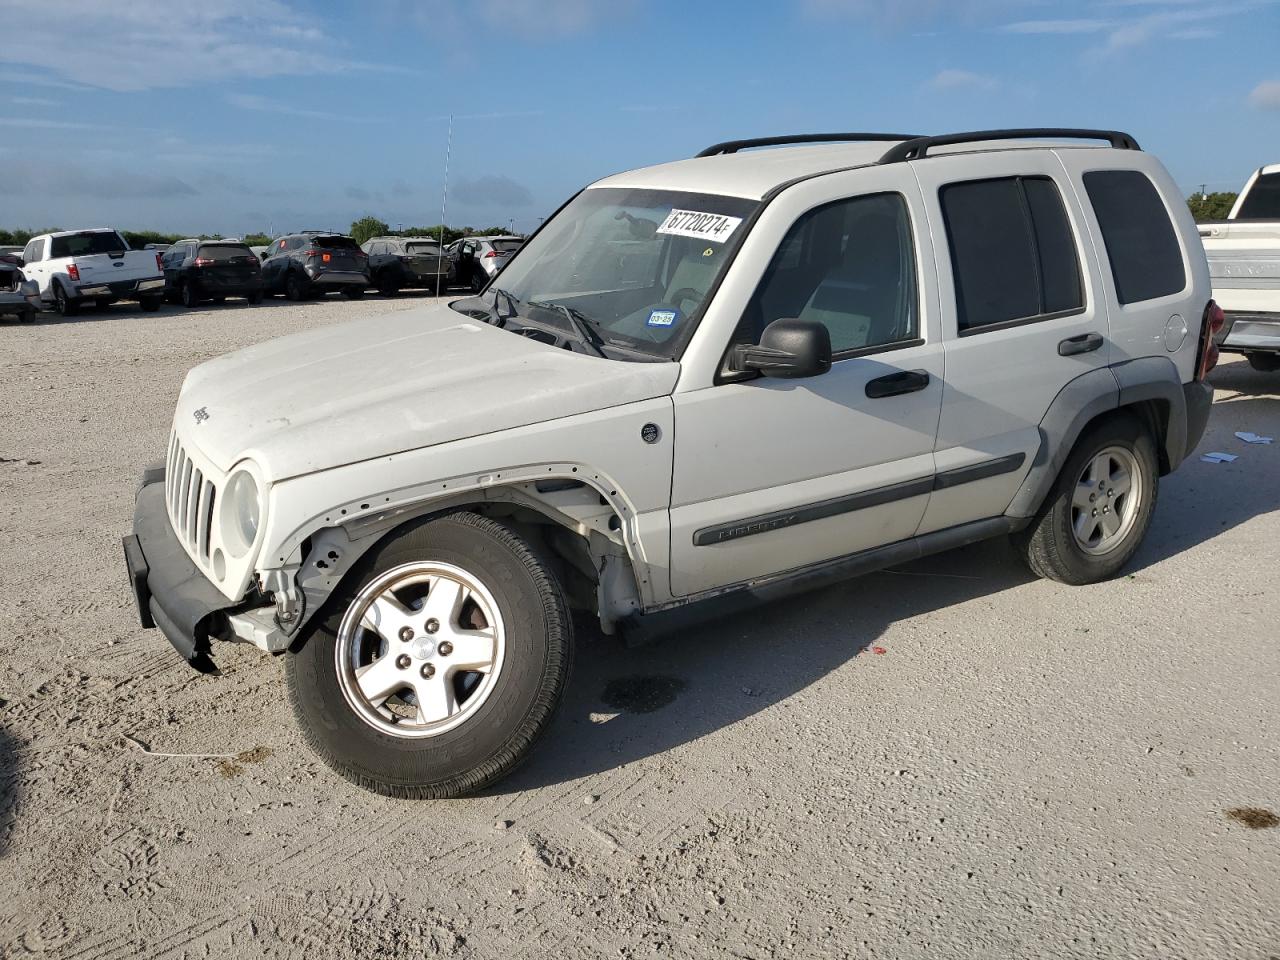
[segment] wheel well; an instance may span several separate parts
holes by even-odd
[[[307,608],[316,610],[372,545],[448,512],[469,511],[502,522],[517,531],[557,575],[571,607],[598,615],[604,632],[613,632],[613,625],[641,608],[640,580],[626,543],[625,507],[621,513],[603,491],[577,478],[546,479],[491,487],[443,500],[434,500],[367,524],[357,523],[323,528],[301,545],[298,584],[307,595]]]
[[[1160,399],[1146,399],[1120,407],[1113,413],[1128,413],[1137,417],[1149,431],[1155,443],[1160,475],[1168,475],[1172,469],[1167,446],[1168,431],[1171,412],[1169,401]],[[1089,426],[1103,418],[1099,416]]]

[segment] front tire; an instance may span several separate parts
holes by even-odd
[[[1260,353],[1255,352],[1246,354],[1246,358],[1251,367],[1255,370],[1263,372],[1275,372],[1280,370],[1280,354],[1272,353]]]
[[[1158,495],[1159,472],[1154,441],[1148,429],[1135,417],[1122,413],[1086,430],[1073,449],[1043,507],[1029,526],[1012,539],[1030,569],[1038,576],[1072,585],[1092,584],[1114,577],[1130,560],[1146,535]]]
[[[571,621],[559,582],[526,541],[508,527],[476,514],[458,511],[394,533],[363,557],[318,617],[309,637],[287,658],[285,669],[291,703],[303,737],[326,764],[355,784],[381,794],[404,798],[452,798],[471,794],[505,777],[523,760],[552,717],[568,679],[574,650]]]

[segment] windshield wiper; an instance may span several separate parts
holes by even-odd
[[[580,341],[599,357],[608,358],[603,348],[603,340],[591,325],[594,321],[575,308],[562,303],[545,301],[536,301],[530,300],[529,305],[534,307],[561,312],[569,321]]]

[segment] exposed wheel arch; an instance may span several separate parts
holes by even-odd
[[[295,548],[291,557],[273,557],[296,587],[294,602],[299,611],[287,633],[296,637],[340,585],[360,558],[380,543],[448,513],[462,511],[479,514],[508,525],[540,547],[555,570],[572,605],[599,617],[604,632],[613,632],[615,624],[642,609],[649,568],[628,536],[627,515],[634,516],[615,490],[597,479],[569,473],[412,502],[381,514],[343,517],[342,507],[330,513]],[[286,586],[279,577],[276,586]]]

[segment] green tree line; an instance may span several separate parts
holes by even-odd
[[[506,234],[508,229],[500,226],[479,229],[470,226],[456,227],[438,224],[430,226],[415,226],[393,231],[387,223],[373,217],[365,217],[351,223],[350,234],[359,244],[375,236],[427,236],[439,239],[442,234],[446,245],[466,236],[484,236]],[[1235,192],[1216,192],[1207,194],[1194,194],[1187,199],[1188,205],[1197,222],[1226,219],[1237,197]],[[188,238],[192,234],[171,234],[152,231],[122,231],[121,234],[132,248],[139,249],[149,243],[169,244]],[[33,236],[56,231],[62,228],[52,227],[43,229],[0,229],[0,246],[24,246]],[[268,245],[274,238],[262,233],[252,233],[240,238],[247,244],[257,246]],[[199,234],[199,239],[215,240],[223,238],[218,234]]]

